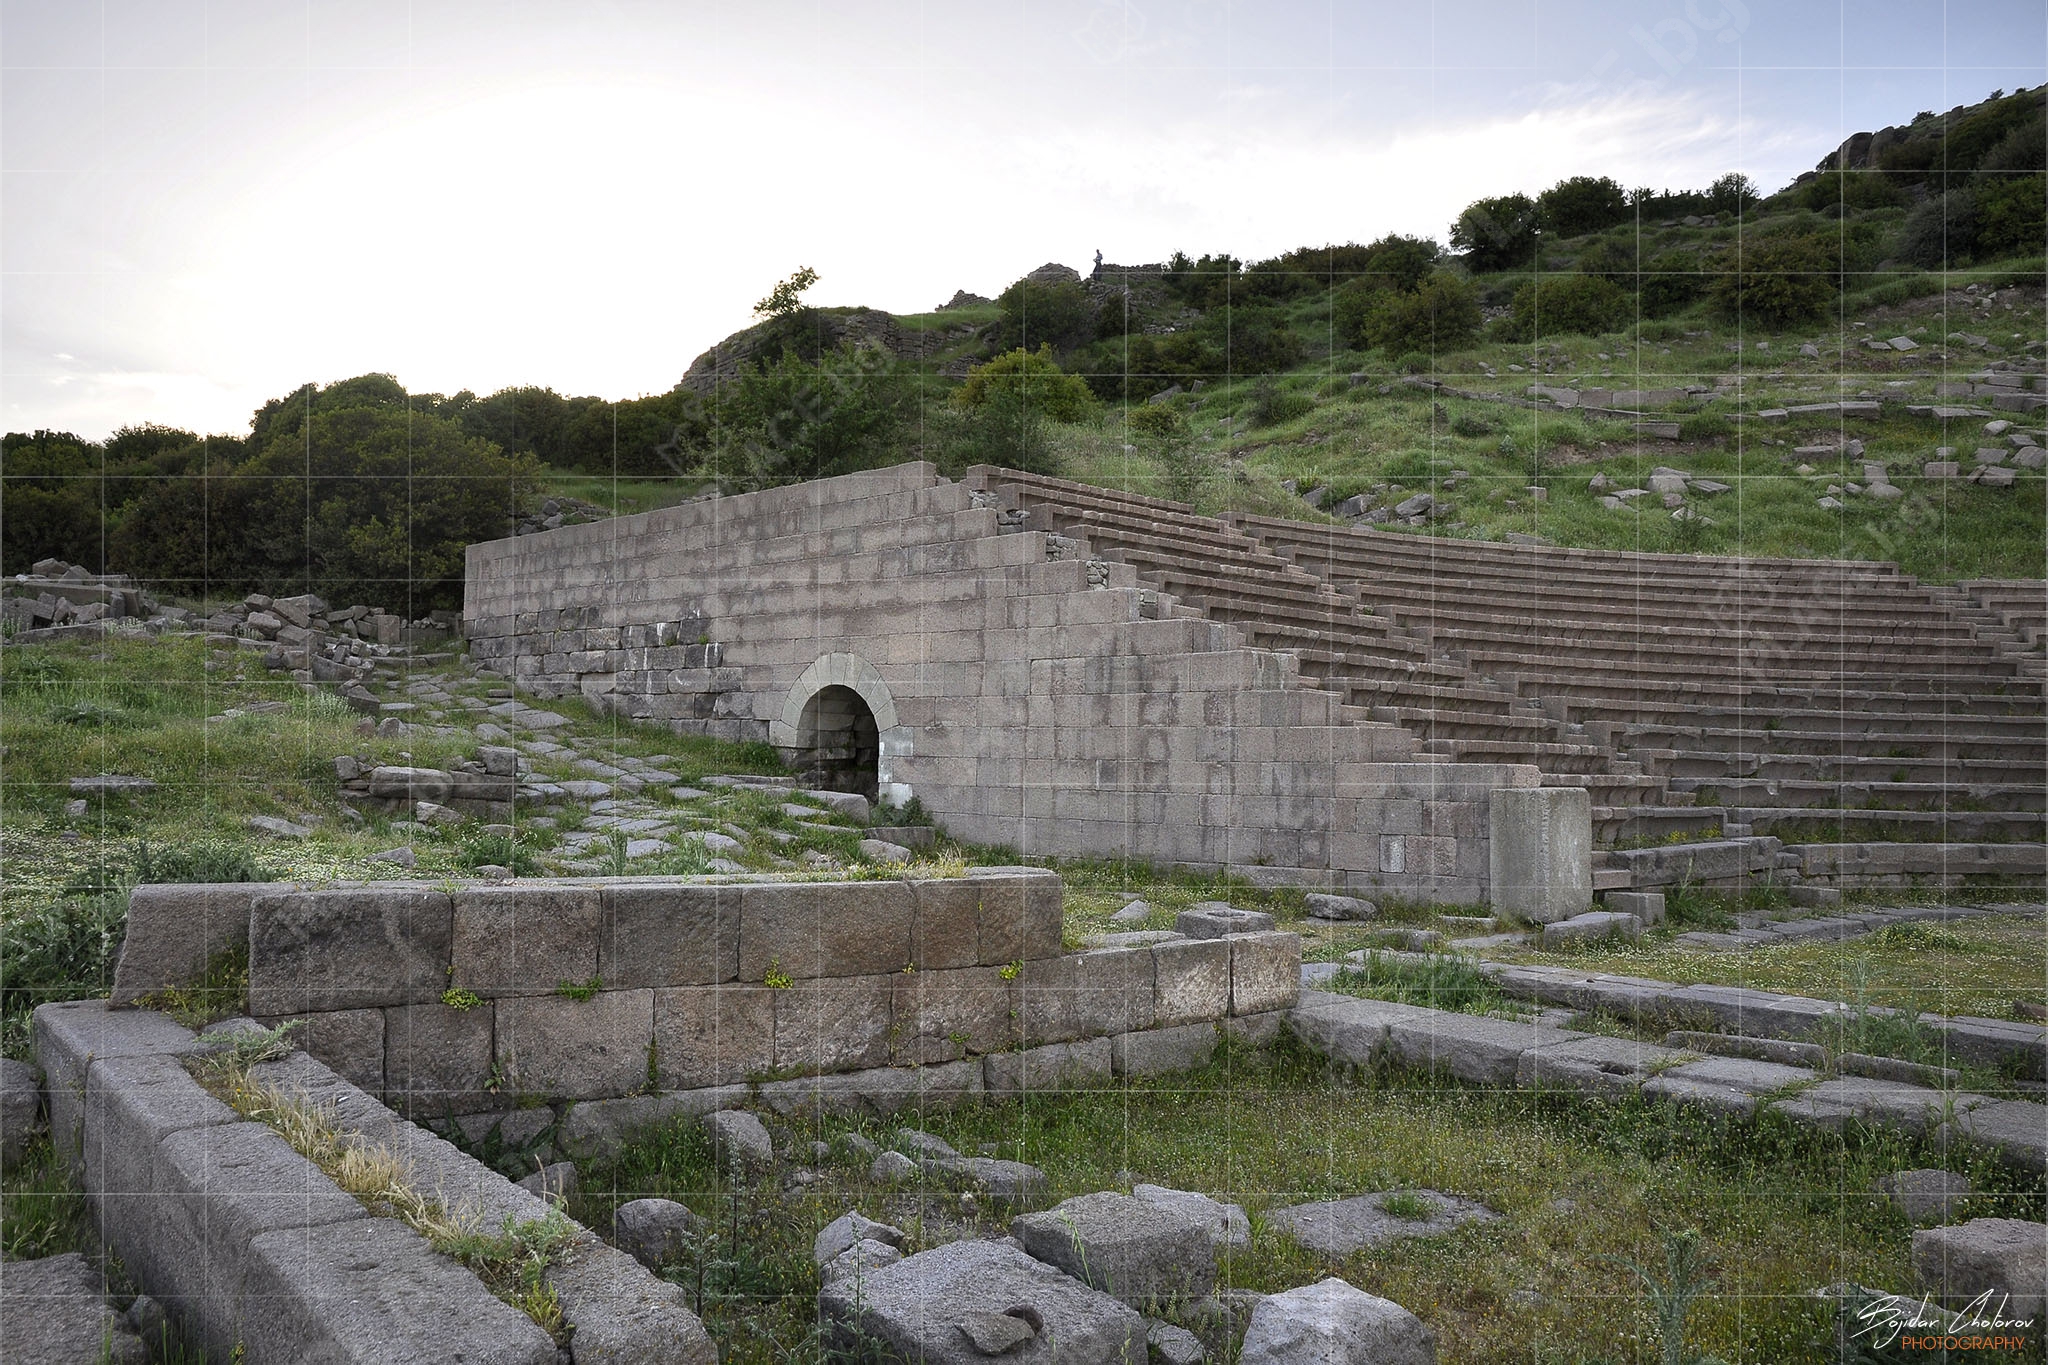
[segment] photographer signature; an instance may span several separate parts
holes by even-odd
[[[1871,1336],[1876,1346],[1890,1346],[1904,1333],[1930,1329],[1945,1336],[1965,1332],[2000,1332],[2006,1329],[2025,1329],[2033,1327],[2034,1318],[2021,1319],[2004,1316],[2010,1296],[1995,1290],[1987,1290],[1952,1315],[1932,1307],[1928,1298],[1914,1300],[1898,1295],[1879,1295],[1859,1310],[1857,1316],[1867,1324],[1852,1336]]]

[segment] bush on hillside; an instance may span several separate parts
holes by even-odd
[[[1447,271],[1439,271],[1425,278],[1415,290],[1402,292],[1387,291],[1374,297],[1362,320],[1360,330],[1363,343],[1396,355],[1417,352],[1436,354],[1469,344],[1479,333],[1481,318],[1476,289],[1469,282]]]
[[[757,362],[743,366],[737,380],[721,389],[707,428],[708,447],[700,453],[700,472],[749,488],[763,488],[845,473],[890,462],[897,452],[892,441],[917,394],[904,368],[881,351],[842,347],[813,364],[788,351],[773,363]]]
[[[1633,319],[1636,305],[1631,295],[1608,279],[1593,275],[1546,275],[1523,286],[1515,295],[1511,314],[1501,329],[1505,340],[1528,342],[1563,334],[1595,335],[1621,329]]]
[[[1682,250],[1663,252],[1651,259],[1639,277],[1638,301],[1644,316],[1657,317],[1677,311],[1701,297],[1706,292],[1707,282],[1700,257],[1695,253]]]
[[[970,369],[963,383],[952,394],[952,402],[969,410],[981,407],[998,391],[1012,392],[1024,402],[1035,406],[1044,417],[1061,422],[1079,422],[1094,413],[1095,398],[1085,379],[1063,371],[1054,358],[1049,342],[1034,352],[1017,349]]]
[[[1748,326],[1778,330],[1807,323],[1821,316],[1838,297],[1839,264],[1830,245],[1807,236],[1785,235],[1746,239],[1719,257],[1708,294],[1720,315]]]
[[[1096,304],[1081,284],[1072,280],[1047,282],[1027,279],[1016,280],[996,300],[1001,309],[1000,344],[1004,349],[1036,349],[1044,344],[1063,354],[1093,340],[1096,332]]]
[[[1974,256],[1981,260],[2019,254],[2038,253],[2048,238],[2048,177],[2037,174],[1984,176],[1976,189],[1977,238]]]

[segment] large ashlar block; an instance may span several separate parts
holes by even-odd
[[[601,893],[597,888],[538,884],[467,889],[454,896],[453,986],[485,996],[546,995],[562,983],[583,984],[598,975]]]
[[[1539,923],[1552,923],[1589,910],[1592,905],[1591,853],[1592,845],[1590,796],[1584,788],[1529,787],[1496,789],[1491,795],[1489,814],[1489,878],[1494,909]]]
[[[258,894],[274,893],[276,887],[261,883],[222,884],[142,884],[131,891],[125,935],[110,1002],[117,1007],[130,1005],[156,991],[195,984],[203,979],[208,964],[215,956],[248,940],[251,904]]]
[[[764,985],[689,986],[655,991],[654,1030],[658,1086],[662,1090],[687,1090],[740,1083],[774,1068],[777,991]]]
[[[251,913],[250,1013],[271,1016],[305,1012],[419,1004],[438,1000],[448,986],[453,930],[452,899],[444,892],[415,887],[375,887],[358,889],[280,894],[257,899]]]
[[[514,998],[497,1002],[496,1057],[500,1073],[518,1093],[573,1099],[595,1099],[627,1094],[647,1084],[650,1073],[648,1049],[653,1038],[653,990],[602,991],[586,1001],[557,995]]]
[[[798,980],[900,972],[911,960],[916,898],[909,883],[880,881],[865,883],[780,884],[750,885],[742,889],[739,946],[739,978],[749,983],[765,982],[772,973]]]
[[[603,893],[605,910],[599,948],[599,974],[608,988],[659,987],[718,984],[736,979],[739,965],[741,888],[737,886],[654,884],[607,886]]]

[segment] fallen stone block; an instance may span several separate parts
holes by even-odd
[[[1641,937],[1642,925],[1634,914],[1609,911],[1592,911],[1543,925],[1541,941],[1544,949],[1555,949],[1575,944],[1597,942],[1611,937],[1633,942]]]
[[[1309,893],[1304,898],[1308,914],[1314,918],[1338,921],[1364,921],[1377,915],[1378,907],[1374,902],[1356,897],[1324,893]]]
[[[905,1235],[902,1230],[891,1225],[868,1219],[856,1211],[849,1211],[825,1226],[815,1237],[813,1249],[814,1261],[822,1266],[863,1240],[874,1240],[893,1247],[899,1247]]]
[[[1914,1222],[1947,1222],[1957,1205],[1973,1193],[1971,1182],[1964,1176],[1940,1169],[1913,1169],[1892,1174],[1879,1179],[1878,1187],[1901,1213]]]
[[[1921,1288],[1949,1307],[1959,1309],[1988,1294],[1991,1300],[1983,1306],[2003,1317],[2040,1320],[2048,1304],[2048,1224],[2006,1218],[1980,1218],[1958,1225],[1919,1230],[1912,1235],[1912,1263]],[[2009,1300],[2002,1308],[2000,1298]]]
[[[1204,1225],[1213,1244],[1218,1247],[1242,1247],[1249,1244],[1250,1232],[1248,1217],[1241,1205],[1224,1203],[1200,1193],[1141,1183],[1134,1186],[1132,1194],[1135,1199],[1176,1209]]]
[[[1232,934],[1266,931],[1274,928],[1275,922],[1272,916],[1263,912],[1241,909],[1219,902],[1201,902],[1181,912],[1176,918],[1175,930],[1191,939],[1216,939]]]
[[[1266,1222],[1307,1249],[1331,1257],[1342,1257],[1405,1239],[1440,1235],[1469,1223],[1494,1221],[1499,1215],[1479,1203],[1431,1191],[1388,1191],[1329,1201],[1321,1201],[1267,1210]],[[1415,1198],[1429,1209],[1423,1217],[1408,1217],[1386,1211],[1388,1200]]]
[[[1110,1039],[1113,1069],[1116,1075],[1149,1076],[1196,1069],[1207,1064],[1214,1054],[1218,1039],[1217,1028],[1212,1024],[1202,1023],[1116,1035]]]
[[[1437,1357],[1433,1333],[1400,1304],[1363,1292],[1341,1279],[1333,1278],[1267,1297],[1253,1309],[1238,1359],[1241,1365],[1433,1365]]]
[[[1021,1051],[991,1054],[984,1059],[986,1092],[1006,1096],[1028,1092],[1105,1088],[1113,1074],[1112,1051],[1108,1037],[1068,1043],[1057,1043]]]
[[[709,1135],[714,1152],[721,1160],[759,1171],[773,1165],[775,1157],[772,1141],[765,1127],[757,1116],[745,1110],[729,1108],[704,1116],[703,1125]]]
[[[1201,1219],[1174,1206],[1106,1191],[1071,1198],[1045,1211],[1023,1215],[1013,1220],[1010,1229],[1028,1254],[1132,1306],[1207,1295],[1215,1281],[1214,1246]]]
[[[1080,1365],[1138,1362],[1145,1358],[1146,1321],[1133,1309],[1004,1243],[969,1240],[942,1246],[820,1290],[818,1301],[830,1349],[851,1351],[872,1343],[895,1357],[931,1365],[978,1365],[990,1356],[1042,1365],[1055,1360]]]

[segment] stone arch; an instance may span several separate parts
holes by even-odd
[[[911,798],[910,788],[894,779],[892,760],[910,753],[909,733],[899,722],[893,697],[878,671],[865,659],[850,653],[832,653],[815,660],[789,689],[779,717],[770,723],[769,740],[795,768],[818,771],[821,781],[859,792],[884,804],[903,804]]]

